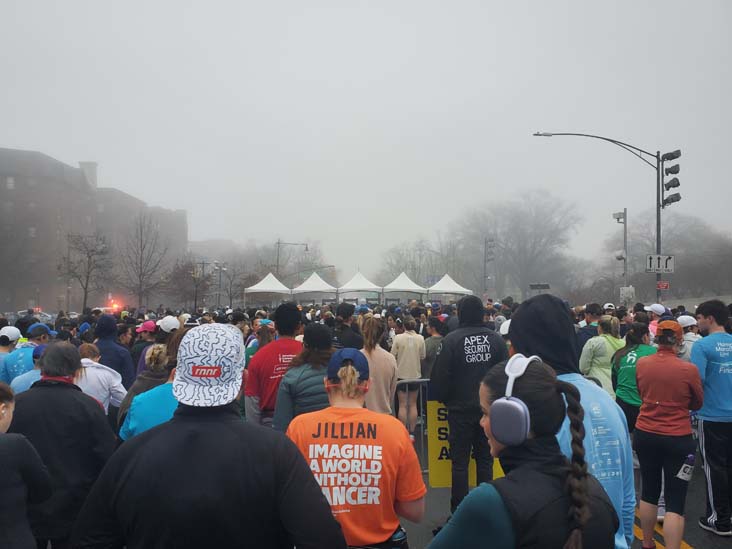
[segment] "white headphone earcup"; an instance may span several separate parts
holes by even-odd
[[[528,436],[530,429],[530,416],[529,411],[524,402],[517,398],[513,397],[503,397],[493,402],[491,406],[490,427],[494,438],[499,442],[507,446],[518,446],[524,443]]]

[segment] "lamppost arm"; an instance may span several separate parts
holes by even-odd
[[[657,169],[656,164],[651,162],[641,155],[646,155],[653,158],[655,160],[657,155],[636,146],[611,138],[591,134],[563,132],[559,133],[549,132],[535,132],[532,136],[542,137],[565,136],[570,136],[583,137],[602,140],[611,143],[624,149],[632,154],[647,164],[655,170]]]

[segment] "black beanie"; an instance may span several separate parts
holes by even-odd
[[[509,332],[509,339],[513,348],[517,352],[526,356],[537,355],[555,370],[558,375],[570,373],[579,373],[578,354],[576,335],[573,322],[567,305],[557,297],[547,294],[541,294],[523,302],[511,317],[511,322]]]
[[[304,330],[303,344],[310,349],[327,350],[331,348],[332,344],[332,338],[330,329],[326,326],[318,323],[311,323]]]
[[[476,296],[470,295],[462,298],[458,301],[457,308],[459,323],[462,326],[470,326],[483,325],[484,317],[484,307],[482,301]]]

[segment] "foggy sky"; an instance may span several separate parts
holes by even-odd
[[[600,133],[654,151],[681,148],[681,202],[671,207],[731,229],[729,172],[732,83],[732,1],[713,1],[427,1],[310,1],[272,2],[155,0],[130,2],[5,0],[0,5],[0,147],[38,150],[75,166],[78,160],[98,161],[100,186],[116,187],[155,205],[189,210],[190,239],[229,238],[239,241],[320,240],[327,260],[336,264],[344,283],[358,266],[369,276],[379,270],[379,256],[390,246],[420,235],[430,238],[466,209],[546,186],[575,204],[584,221],[576,233],[572,249],[586,257],[595,257],[614,225],[611,213],[628,207],[630,220],[655,204],[654,171],[626,152],[602,142],[568,137],[532,138],[534,130]]]

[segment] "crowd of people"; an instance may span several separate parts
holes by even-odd
[[[12,325],[0,317],[0,462],[3,511],[0,515],[0,548],[224,547],[405,548],[409,543],[399,517],[417,523],[424,517],[426,487],[413,443],[420,424],[420,391],[447,406],[452,480],[449,520],[436,531],[430,547],[631,547],[636,499],[635,468],[640,474],[640,515],[644,549],[652,547],[656,521],[662,520],[666,547],[682,546],[686,493],[698,448],[707,488],[707,509],[698,526],[720,536],[730,536],[732,481],[732,340],[729,308],[719,301],[702,302],[693,313],[656,304],[628,308],[594,303],[575,308],[553,295],[538,295],[519,304],[508,298],[496,303],[467,295],[456,304],[418,303],[384,306],[349,302],[305,308],[293,302],[262,309],[183,312],[161,308],[155,313],[87,311],[75,320],[60,312],[53,324],[40,323],[31,310]],[[475,458],[478,488],[469,491],[469,458]],[[493,460],[498,459],[506,476],[493,480]]]

